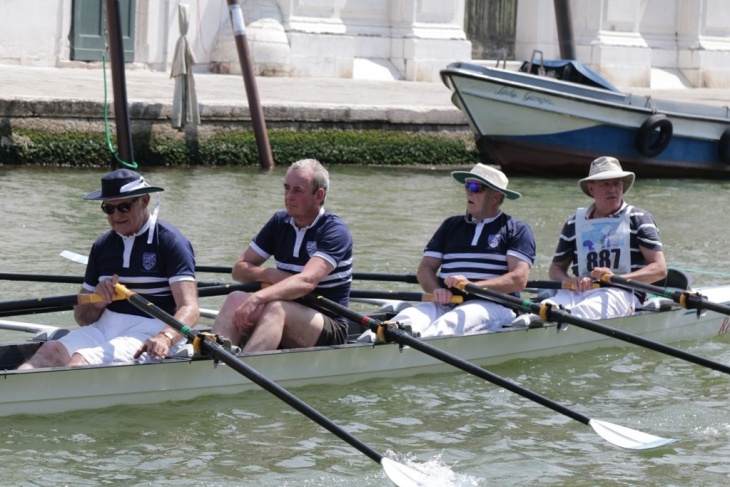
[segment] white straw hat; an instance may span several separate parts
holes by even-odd
[[[451,173],[452,177],[462,184],[468,179],[474,179],[483,183],[493,189],[505,195],[508,199],[515,200],[521,197],[520,193],[507,189],[508,179],[502,172],[490,166],[480,163],[473,167],[471,171],[455,171]]]

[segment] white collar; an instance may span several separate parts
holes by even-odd
[[[318,214],[315,218],[310,225],[307,226],[300,229],[296,224],[295,220],[294,218],[290,216],[289,219],[291,225],[298,231],[304,231],[308,229],[313,227],[318,221],[325,211],[323,206],[321,206]]]

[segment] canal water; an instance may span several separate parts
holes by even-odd
[[[613,349],[504,363],[489,369],[590,417],[681,440],[666,447],[641,452],[622,450],[605,442],[588,427],[461,371],[405,378],[293,389],[293,393],[372,447],[432,476],[435,485],[706,486],[727,485],[730,480],[730,377],[638,347],[618,347]],[[263,390],[236,396],[211,396],[189,401],[38,416],[0,417],[0,486],[100,485],[211,486],[391,486],[378,465]],[[423,247],[444,217],[464,212],[464,192],[445,169],[333,167],[327,207],[349,223],[354,240],[356,272],[414,273]],[[82,195],[98,188],[103,171],[0,167],[1,207],[0,272],[82,276],[84,267],[59,257],[61,250],[86,253],[94,239],[108,228],[98,203],[81,200]],[[144,171],[150,183],[164,187],[160,217],[178,226],[193,241],[199,265],[231,265],[272,212],[283,207],[283,168],[266,175],[250,168],[205,168]],[[689,272],[696,286],[723,284],[730,280],[726,248],[729,238],[730,181],[674,180],[638,180],[626,200],[653,213],[659,224],[669,264]],[[504,211],[526,221],[535,233],[539,255],[531,277],[544,280],[562,223],[577,207],[589,203],[574,179],[512,178],[509,185],[525,197],[504,203]],[[0,281],[0,301],[74,293],[77,285]],[[727,338],[673,344],[679,348],[721,363],[730,363],[730,345]],[[21,320],[74,326],[70,312],[17,317]],[[357,289],[416,290],[411,284],[356,282]],[[200,274],[200,280],[228,282],[228,275]],[[201,305],[215,309],[221,298],[203,298]],[[19,338],[18,334],[3,332],[0,338]]]

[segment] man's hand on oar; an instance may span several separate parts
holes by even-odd
[[[405,345],[490,382],[589,426],[603,438],[613,444],[624,448],[637,449],[645,449],[658,447],[677,441],[672,439],[659,437],[606,422],[593,419],[570,409],[485,369],[443,351],[411,336],[397,326],[363,315],[324,297],[310,294],[302,298],[308,303],[316,307],[321,307],[353,321],[361,323],[364,327],[401,345]]]

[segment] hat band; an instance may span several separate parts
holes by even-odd
[[[149,185],[145,183],[144,178],[145,177],[141,177],[137,180],[123,185],[120,189],[120,193],[125,193],[145,187],[149,187]]]

